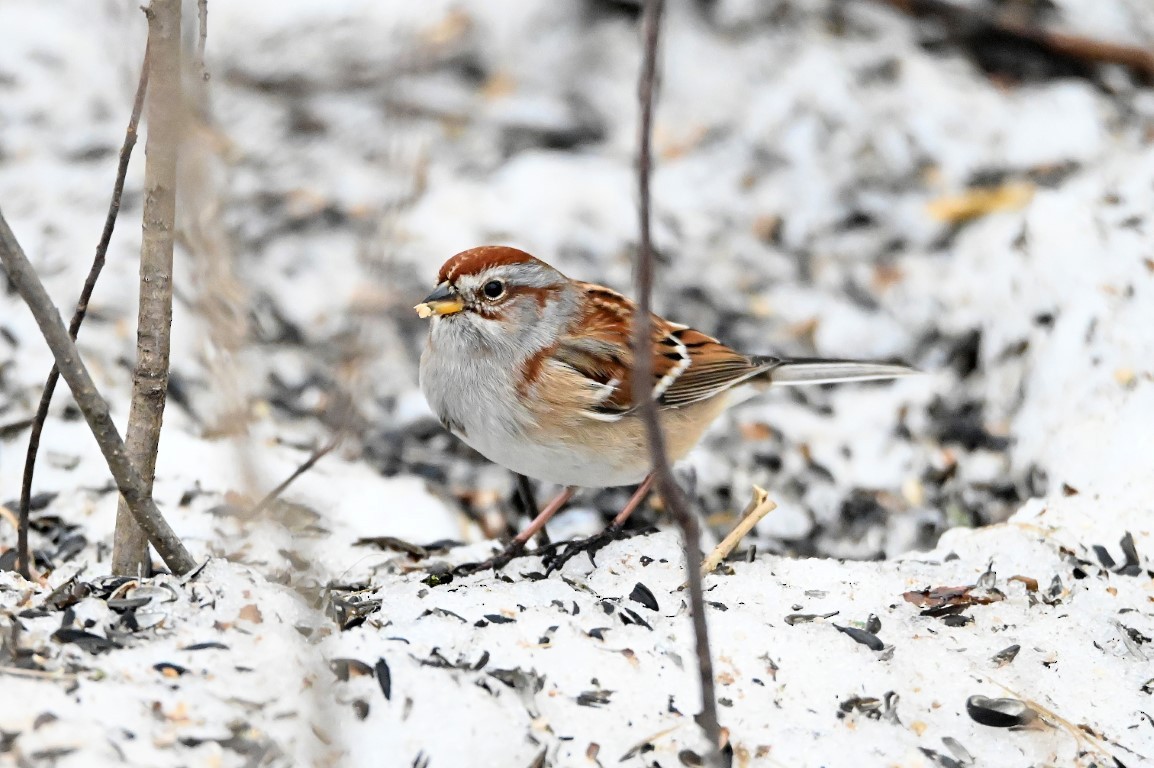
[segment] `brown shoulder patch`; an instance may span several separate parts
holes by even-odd
[[[521,378],[517,387],[518,393],[523,397],[527,396],[530,390],[538,384],[543,372],[543,366],[556,350],[556,345],[540,350],[532,355],[523,362],[521,372]]]

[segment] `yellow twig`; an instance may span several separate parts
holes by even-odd
[[[8,521],[17,532],[21,531],[18,519],[15,513],[6,506],[0,504],[0,517]],[[28,571],[28,581],[37,581],[41,578],[41,573],[35,569],[35,565],[31,562],[33,558],[30,557],[27,565]]]
[[[15,514],[4,505],[0,505],[0,518],[8,520],[14,530],[19,530],[19,524]]]
[[[742,514],[742,518],[730,533],[724,538],[704,561],[702,567],[703,574],[713,571],[733,550],[743,537],[747,535],[760,520],[776,508],[776,503],[769,499],[766,490],[754,485],[753,497]]]
[[[1110,742],[1094,733],[1086,731],[1060,715],[1052,709],[1034,700],[1027,698],[996,680],[989,678],[991,682],[1013,697],[1021,701],[1033,710],[1046,725],[1064,730],[1078,743],[1079,747],[1089,752],[1096,752],[1105,757],[1117,760],[1107,745],[1116,746],[1133,754],[1138,755],[1128,748],[1115,742]]]

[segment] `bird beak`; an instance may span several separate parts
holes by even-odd
[[[454,314],[461,311],[464,307],[463,301],[458,293],[446,282],[441,284],[419,304],[414,307],[420,318],[427,318],[434,315],[442,316]]]

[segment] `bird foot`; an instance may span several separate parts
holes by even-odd
[[[562,542],[539,549],[537,553],[541,555],[546,575],[561,569],[567,562],[577,555],[583,552],[587,554],[591,564],[596,565],[595,556],[597,552],[613,541],[624,537],[622,526],[611,524],[600,532],[584,539],[579,539],[566,542]]]
[[[570,560],[583,552],[588,555],[591,564],[596,565],[595,558],[596,553],[613,541],[652,531],[652,528],[644,528],[634,531],[625,532],[622,525],[611,524],[600,532],[584,539],[556,542],[541,546],[531,551],[526,551],[525,544],[514,541],[501,552],[486,560],[460,564],[451,571],[453,576],[465,576],[488,570],[497,571],[509,564],[512,560],[524,557],[541,557],[546,576],[560,569]]]
[[[490,558],[479,562],[464,563],[455,567],[451,573],[455,576],[464,576],[474,574],[481,571],[488,570],[498,571],[514,559],[534,554],[526,552],[524,543],[514,541],[505,547],[504,550]]]

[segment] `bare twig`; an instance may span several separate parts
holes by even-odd
[[[205,54],[207,39],[208,0],[198,0],[198,37],[195,62],[197,69],[197,73],[203,82],[209,81],[209,74],[206,67],[205,58]]]
[[[1154,52],[1146,49],[1036,28],[1008,20],[998,23],[998,30],[1026,39],[1034,41],[1058,54],[1088,62],[1117,64],[1133,70],[1147,83],[1154,82]]]
[[[776,503],[769,499],[766,490],[754,485],[754,494],[746,508],[742,514],[742,518],[734,528],[715,548],[702,564],[702,573],[707,574],[713,571],[733,550],[744,536],[748,534],[759,521],[776,508]]]
[[[644,51],[639,87],[640,115],[638,138],[639,242],[636,276],[637,311],[634,330],[633,397],[645,426],[657,487],[666,505],[681,528],[685,552],[691,613],[695,634],[702,699],[702,709],[699,720],[714,753],[710,762],[718,762],[717,750],[720,744],[720,729],[717,716],[712,663],[704,607],[701,572],[698,565],[700,532],[696,518],[692,514],[671,470],[652,390],[652,345],[651,300],[654,266],[650,228],[651,205],[650,197],[651,143],[654,86],[656,77],[657,51],[663,0],[646,0],[643,11]]]
[[[146,145],[145,194],[141,251],[136,363],[126,441],[130,457],[144,481],[147,492],[151,494],[168,387],[170,339],[172,312],[172,267],[175,220],[178,145],[185,106],[181,89],[181,0],[153,0],[145,10],[149,28],[149,76],[151,84],[147,100],[148,131]],[[123,500],[118,507],[112,562],[113,574],[147,575],[151,565],[146,539]]]
[[[992,32],[1034,44],[1057,55],[1088,63],[1107,63],[1120,65],[1132,70],[1147,82],[1154,82],[1154,51],[1139,47],[1131,46],[1048,30],[1038,25],[1025,22],[1006,13],[996,14],[957,5],[946,0],[874,0],[912,16],[928,16],[937,18],[947,23],[955,30],[963,30],[970,34],[977,32]]]
[[[128,458],[125,445],[111,417],[107,403],[98,392],[57,310],[0,211],[0,261],[7,270],[9,281],[30,308],[78,407],[83,414],[105,458],[118,489],[136,520],[166,564],[176,573],[184,573],[196,565],[194,561],[158,510],[138,470]]]
[[[136,143],[138,126],[148,82],[148,52],[147,45],[132,109],[120,152],[116,176],[110,202],[103,229],[94,258],[69,325],[69,336],[75,340],[85,317],[96,282],[104,266],[108,247],[118,218],[126,175],[133,149]],[[19,571],[24,578],[29,578],[31,563],[28,540],[28,534],[32,485],[40,440],[60,373],[55,364],[47,377],[32,425],[25,461],[19,506],[19,520],[17,550]]]
[[[323,446],[317,449],[283,481],[279,484],[254,506],[248,514],[252,517],[257,516],[269,507],[295,480],[308,471],[322,458],[333,450],[339,443],[339,437],[335,437]]]
[[[6,675],[17,677],[32,679],[42,679],[64,681],[72,681],[78,678],[77,674],[66,673],[62,671],[55,671],[39,670],[8,666],[0,666],[0,675]]]

